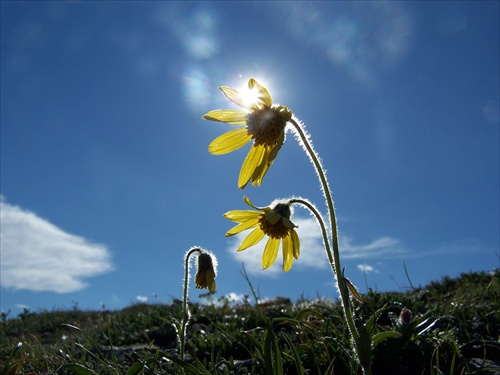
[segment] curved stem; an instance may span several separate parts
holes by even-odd
[[[189,270],[189,261],[192,254],[196,252],[201,253],[201,249],[196,247],[191,249],[187,253],[185,257],[185,275],[184,280],[183,301],[182,318],[181,329],[179,333],[180,348],[179,357],[182,362],[184,360],[185,342],[185,332],[187,324],[189,319],[188,302],[188,292]]]
[[[322,232],[323,241],[329,262],[331,267],[334,267],[334,259],[333,259],[328,238],[328,235],[324,221],[321,215],[314,205],[310,202],[304,199],[300,198],[294,198],[289,201],[289,203],[294,204],[300,204],[306,207],[314,215],[317,220]]]
[[[331,232],[331,237],[333,250],[333,254],[329,254],[329,259],[333,258],[333,263],[331,263],[335,277],[337,281],[346,320],[354,342],[357,344],[359,340],[359,334],[356,328],[350,307],[349,294],[344,282],[340,262],[340,256],[337,225],[333,200],[331,194],[326,175],[322,167],[319,157],[313,149],[311,144],[304,130],[299,123],[293,117],[290,121],[309,156],[319,178],[328,209]],[[328,246],[326,252],[331,253],[330,249]]]

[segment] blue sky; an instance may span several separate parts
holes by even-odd
[[[223,235],[234,225],[221,215],[230,210],[247,208],[242,199],[246,193],[258,207],[292,195],[308,198],[326,213],[317,178],[305,154],[290,133],[262,186],[238,190],[237,177],[248,147],[227,155],[212,156],[206,146],[231,126],[202,120],[200,116],[213,109],[233,107],[216,88],[220,85],[242,88],[252,76],[267,86],[275,102],[286,105],[304,122],[327,171],[337,210],[342,262],[351,281],[361,289],[406,291],[410,286],[405,267],[414,286],[471,271],[489,271],[499,267],[499,2],[481,2],[17,2],[1,1],[1,309],[15,315],[25,307],[33,311],[69,308],[116,309],[141,301],[168,303],[182,295],[183,256],[191,246],[201,246],[215,253],[219,261],[216,298],[230,296],[236,300],[251,292],[241,273],[242,263],[261,298],[338,297],[317,228],[307,213],[297,207],[294,218],[302,241],[301,255],[288,273],[282,273],[280,257],[273,267],[261,271],[262,246],[236,253],[241,237],[227,238]],[[191,288],[191,299],[201,301],[199,291]]]

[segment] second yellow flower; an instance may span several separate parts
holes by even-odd
[[[268,207],[260,208],[253,205],[245,195],[244,199],[247,204],[256,210],[236,210],[227,212],[224,217],[239,224],[226,233],[226,236],[232,236],[248,229],[255,228],[243,241],[237,251],[242,251],[256,244],[262,240],[266,234],[269,237],[264,250],[262,258],[262,266],[264,270],[274,263],[277,257],[280,243],[282,242],[283,266],[283,271],[288,272],[292,266],[294,258],[298,259],[300,252],[300,243],[299,238],[295,229],[296,225],[292,223],[290,219],[292,214],[291,208],[289,203],[285,201],[282,202],[278,201]]]

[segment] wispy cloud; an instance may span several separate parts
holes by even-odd
[[[347,236],[341,236],[340,241],[341,257],[344,259],[368,259],[392,257],[393,258],[399,256],[406,256],[409,252],[402,242],[401,240],[388,236],[383,236],[376,239],[369,243],[363,244],[355,244],[353,239]]]
[[[445,254],[455,254],[463,252],[484,252],[485,250],[478,241],[471,239],[462,239],[452,244],[437,246],[431,251],[413,251],[405,245],[404,241],[391,236],[381,236],[366,243],[359,243],[352,237],[340,234],[340,242],[341,260],[359,260],[357,267],[360,271],[377,273],[379,267],[372,264],[381,265],[380,261],[385,259],[426,257]],[[301,242],[301,250],[299,259],[294,261],[293,269],[304,269],[308,268],[319,269],[324,269],[329,266],[323,245],[321,234],[315,219],[294,216],[293,222],[298,225],[297,231]],[[261,261],[264,248],[267,240],[266,238],[256,245],[241,252],[237,252],[237,248],[250,231],[246,231],[230,238],[228,250],[237,262],[244,263],[249,274],[275,277],[281,273],[282,262],[281,249],[275,264],[263,271]]]
[[[15,290],[48,291],[63,293],[79,291],[87,286],[83,279],[99,275],[113,270],[109,251],[106,246],[90,242],[84,238],[66,232],[44,219],[29,211],[7,203],[2,196],[0,201],[1,223],[1,235],[0,239],[1,253],[1,272],[0,285],[4,288],[10,288]]]
[[[316,221],[314,218],[294,217],[293,221],[298,225],[297,231],[301,242],[301,252],[298,261],[295,261],[293,267],[299,269],[311,268],[320,269],[328,268],[328,263],[323,244],[322,237]],[[347,236],[341,236],[340,241],[341,255],[342,259],[360,259],[379,258],[401,256],[408,254],[408,250],[403,245],[402,241],[389,236],[380,237],[366,244],[355,244],[354,240]],[[262,272],[261,259],[266,241],[264,240],[253,247],[241,252],[237,252],[238,246],[249,232],[245,232],[233,237],[228,249],[237,261],[244,263],[249,273],[258,274],[262,276],[275,276],[281,272],[281,267],[282,259],[280,254],[275,264]]]

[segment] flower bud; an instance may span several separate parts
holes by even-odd
[[[214,294],[216,291],[216,284],[215,280],[216,272],[217,261],[214,255],[206,251],[201,251],[198,256],[197,265],[197,271],[195,279],[196,288],[201,289],[209,288],[210,293]]]
[[[412,314],[411,310],[404,308],[403,308],[400,314],[399,319],[401,325],[407,325],[411,323],[412,319]]]

